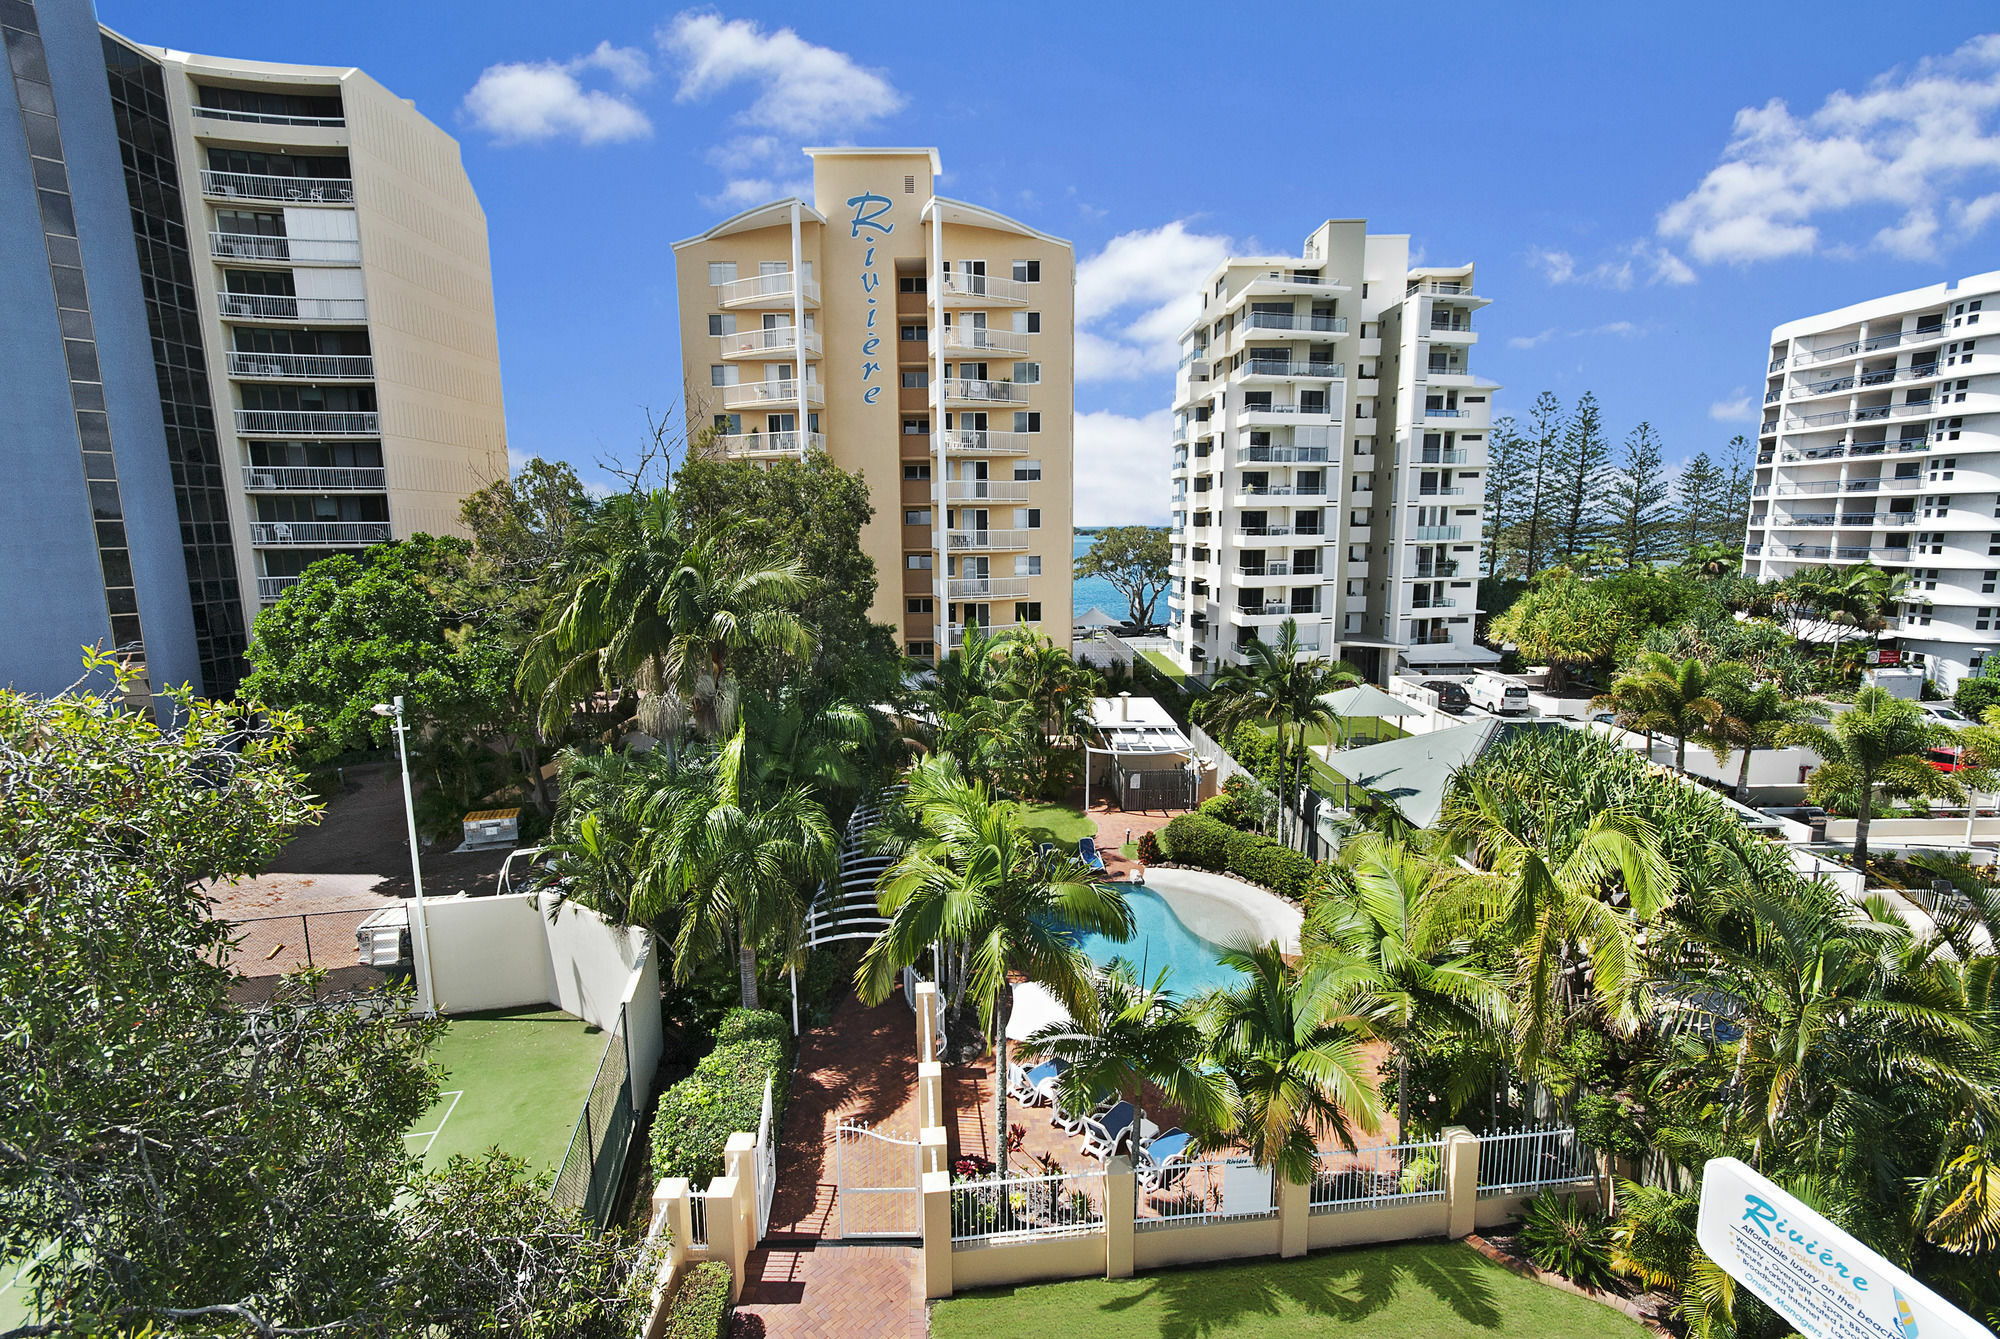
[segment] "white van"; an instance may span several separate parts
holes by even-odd
[[[1467,686],[1473,705],[1499,715],[1526,715],[1530,710],[1528,689],[1523,685],[1497,674],[1488,672],[1476,675]]]

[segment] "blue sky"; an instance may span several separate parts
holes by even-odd
[[[1322,218],[1365,216],[1379,232],[1408,232],[1425,263],[1477,262],[1486,309],[1473,368],[1504,384],[1497,411],[1522,413],[1538,391],[1596,392],[1615,436],[1650,420],[1673,462],[1754,429],[1768,330],[1779,322],[1877,295],[2000,267],[2000,35],[1992,5],[1537,5],[1371,6],[1021,5],[971,11],[892,3],[685,9],[654,4],[348,0],[336,5],[99,0],[100,19],[139,41],[234,57],[358,65],[458,136],[489,221],[510,439],[515,454],[565,458],[594,478],[598,459],[635,453],[652,410],[679,402],[671,242],[805,179],[804,143],[938,145],[945,193],[1000,209],[1075,242],[1079,259],[1078,523],[1165,520],[1173,332],[1195,281],[1227,250],[1292,251]]]

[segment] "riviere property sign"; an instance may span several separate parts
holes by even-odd
[[[1697,1236],[1703,1250],[1720,1266],[1785,1318],[1806,1339],[1993,1339],[1992,1332],[1738,1159],[1726,1158],[1708,1161],[1704,1170]]]

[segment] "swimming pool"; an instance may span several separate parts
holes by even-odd
[[[1219,947],[1188,928],[1161,895],[1141,885],[1122,888],[1134,920],[1133,937],[1123,942],[1097,934],[1078,935],[1078,944],[1090,960],[1102,967],[1118,957],[1134,965],[1140,982],[1149,986],[1163,967],[1172,969],[1167,988],[1184,999],[1213,987],[1232,987],[1242,982],[1242,974],[1218,962]]]

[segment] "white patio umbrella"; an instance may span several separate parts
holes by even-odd
[[[1007,1035],[1010,1042],[1024,1041],[1035,1032],[1052,1023],[1065,1023],[1071,1021],[1071,1016],[1065,1007],[1041,985],[1030,982],[1014,987],[1012,1008],[1008,1020]]]

